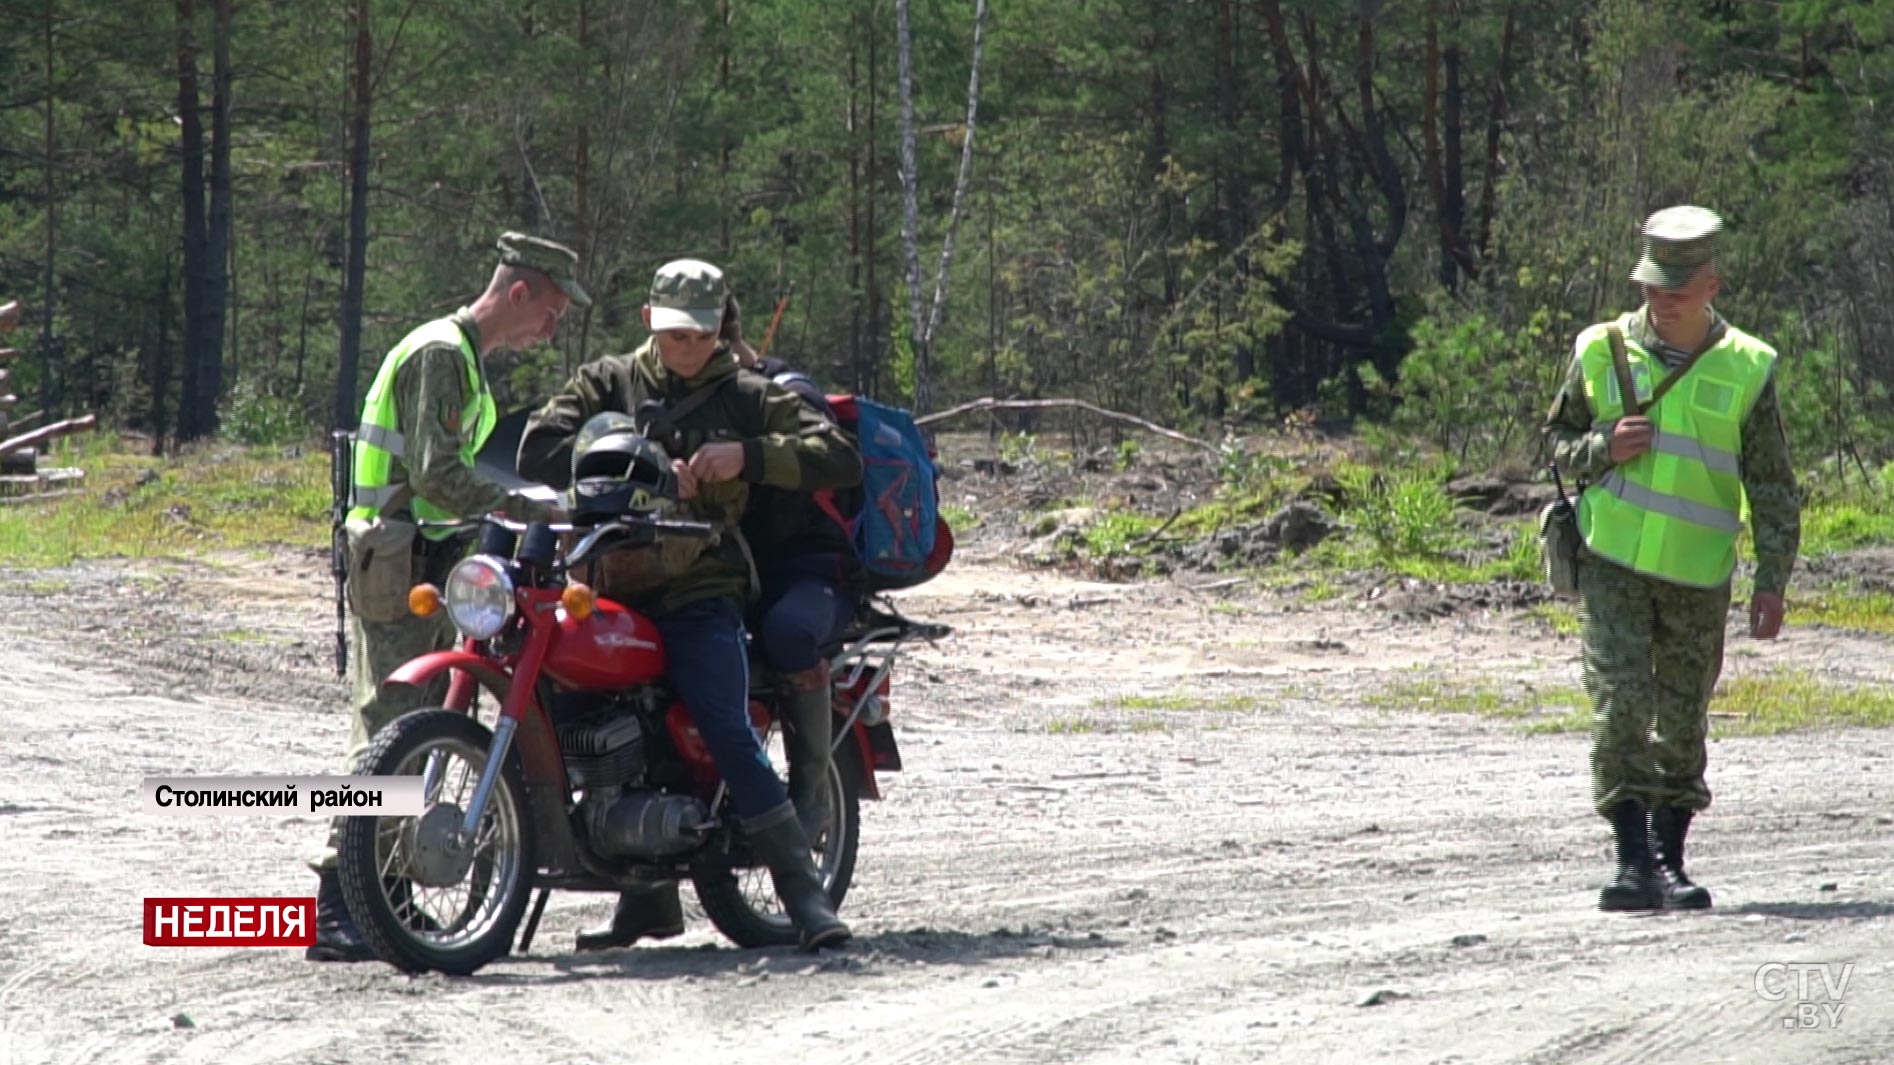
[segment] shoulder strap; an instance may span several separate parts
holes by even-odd
[[[386,514],[395,513],[405,506],[413,499],[415,494],[409,482],[403,482],[396,489],[379,513]]]
[[[1608,336],[1625,414],[1633,417],[1642,413],[1637,396],[1634,379],[1629,366],[1623,330],[1618,323],[1614,322],[1607,325]]]
[[[682,399],[665,411],[665,416],[674,424],[706,403],[729,382],[733,380],[735,375],[729,375],[710,385],[701,388]]]

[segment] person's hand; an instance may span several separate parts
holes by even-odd
[[[681,460],[673,460],[672,468],[677,480],[679,501],[688,501],[693,499],[697,496],[698,479],[689,466]]]
[[[704,483],[720,483],[736,479],[741,475],[744,464],[743,445],[733,442],[720,442],[702,445],[690,458],[689,468],[697,480]]]
[[[761,360],[759,353],[753,348],[739,335],[733,338],[730,342],[732,351],[741,366],[750,369],[756,368]]]
[[[1779,593],[1759,592],[1752,595],[1750,603],[1750,633],[1753,639],[1771,640],[1776,638],[1781,630],[1786,609],[1783,598]]]
[[[1654,429],[1649,418],[1642,416],[1628,416],[1618,420],[1611,432],[1609,449],[1612,462],[1622,464],[1649,450],[1653,441]]]

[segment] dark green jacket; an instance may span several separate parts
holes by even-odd
[[[603,357],[581,367],[567,385],[530,417],[522,436],[516,465],[521,475],[563,489],[570,483],[572,442],[587,419],[610,410],[634,415],[649,399],[674,404],[701,388],[718,387],[716,395],[677,421],[678,439],[667,445],[674,459],[686,459],[707,442],[739,442],[744,448],[744,466],[738,479],[718,484],[700,484],[698,497],[683,506],[688,517],[717,525],[724,533],[721,545],[702,554],[686,573],[646,600],[627,605],[658,616],[703,599],[724,595],[744,604],[751,589],[751,566],[739,529],[754,485],[804,492],[859,484],[862,476],[861,457],[832,424],[805,406],[795,395],[756,375],[742,373],[727,349],[720,348],[697,378],[683,379],[664,368],[650,340],[633,353]]]

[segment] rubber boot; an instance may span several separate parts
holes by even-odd
[[[1692,882],[1684,872],[1684,842],[1695,811],[1670,805],[1654,809],[1651,819],[1659,878],[1664,892],[1666,909],[1707,909],[1712,907],[1712,897],[1707,889]]]
[[[610,925],[581,931],[576,937],[575,950],[594,951],[628,947],[643,937],[658,940],[677,937],[684,933],[684,924],[677,882],[672,881],[642,890],[621,892]]]
[[[1661,909],[1665,903],[1663,889],[1655,870],[1650,840],[1648,815],[1643,804],[1635,800],[1623,800],[1611,809],[1610,816],[1615,835],[1618,867],[1615,879],[1600,891],[1599,908],[1606,911],[1636,911]]]
[[[784,736],[789,772],[788,792],[806,836],[813,841],[820,838],[831,820],[829,763],[833,732],[833,701],[829,665],[823,661],[813,668],[784,676],[790,693],[785,702]]]
[[[350,915],[340,889],[338,873],[333,868],[320,872],[316,910],[316,940],[305,951],[305,960],[324,962],[359,962],[377,960],[374,951]]]
[[[791,802],[786,802],[744,826],[744,831],[756,853],[770,870],[777,894],[800,935],[802,948],[807,951],[838,945],[851,937],[852,933],[835,913],[811,856],[810,845]]]

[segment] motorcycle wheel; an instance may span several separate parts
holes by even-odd
[[[778,900],[768,869],[761,866],[746,869],[700,866],[692,875],[695,892],[706,915],[724,936],[743,949],[799,946],[800,936]],[[822,877],[832,906],[839,912],[852,882],[860,840],[859,791],[862,770],[859,753],[852,736],[847,738],[830,759],[830,827],[812,845],[816,866]]]
[[[341,888],[349,911],[379,958],[406,972],[440,971],[458,976],[472,973],[509,951],[528,903],[535,872],[536,840],[518,755],[512,752],[496,781],[471,848],[457,850],[451,843],[485,766],[494,736],[487,728],[463,713],[436,708],[403,715],[379,733],[355,772],[375,776],[424,775],[429,779],[427,809],[421,817],[344,816],[337,857]]]

